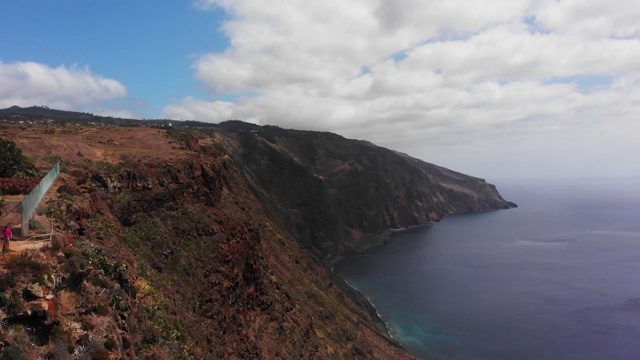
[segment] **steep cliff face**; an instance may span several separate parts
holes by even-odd
[[[63,172],[39,212],[54,222],[57,240],[55,246],[40,252],[14,253],[0,261],[0,302],[3,331],[0,352],[18,356],[49,359],[86,358],[174,359],[291,358],[325,359],[364,358],[396,359],[413,357],[381,334],[378,322],[370,312],[342,291],[325,267],[280,224],[274,221],[252,190],[238,164],[221,143],[231,144],[236,141],[222,133],[197,138],[184,133],[138,128],[74,126],[70,127],[19,126],[2,126],[1,135],[13,139],[42,169],[61,159]],[[35,296],[28,288],[43,289]],[[4,279],[18,278],[10,284]]]
[[[322,259],[329,260],[334,256],[348,254],[378,241],[387,230],[429,224],[450,213],[508,208],[516,205],[504,200],[492,185],[481,179],[454,172],[363,141],[351,140],[329,133],[288,130],[269,126],[261,127],[232,122],[220,124],[234,141],[223,141],[229,151],[235,155],[253,187],[261,198],[295,236]]]
[[[169,131],[137,127],[13,125],[0,125],[0,136],[12,139],[43,170],[60,159],[62,174],[39,211],[38,221],[53,222],[57,234],[54,248],[13,254],[0,260],[0,317],[3,321],[0,352],[46,359],[89,358],[171,359],[290,358],[329,359],[359,358],[397,359],[413,357],[384,336],[379,320],[360,298],[346,292],[323,264],[335,256],[348,254],[379,240],[389,229],[428,224],[450,213],[512,207],[484,180],[470,177],[362,141],[348,140],[334,134],[287,130],[229,121],[216,127],[194,128],[192,123],[187,131]]]

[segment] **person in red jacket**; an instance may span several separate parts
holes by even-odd
[[[9,251],[9,247],[10,241],[12,237],[12,230],[7,226],[5,226],[3,233],[4,240],[2,252],[5,253]]]

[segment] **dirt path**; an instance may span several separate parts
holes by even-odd
[[[12,230],[14,236],[11,241],[9,247],[10,252],[21,252],[28,249],[40,249],[51,244],[50,238],[46,240],[46,235],[42,234],[29,234],[32,236],[44,235],[34,240],[29,240],[29,237],[23,237],[21,226],[21,222],[22,216],[19,205],[26,195],[5,195],[5,209],[6,213],[0,216],[0,229],[4,229],[4,225],[8,225]],[[41,203],[45,202],[46,200],[55,197],[57,186],[53,185],[45,195]],[[44,227],[52,226],[51,221],[45,219],[41,216],[35,215],[34,219],[41,224],[50,223]],[[0,241],[3,240],[0,233]]]
[[[51,244],[51,240],[40,240],[36,241],[28,240],[12,240],[9,246],[9,250],[13,252],[21,252],[28,249],[40,249],[46,246]]]

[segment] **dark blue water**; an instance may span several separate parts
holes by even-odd
[[[397,338],[412,352],[424,358],[437,359],[640,359],[640,180],[590,180],[584,181],[499,183],[498,188],[505,198],[519,204],[517,209],[451,216],[432,226],[399,233],[393,236],[389,244],[371,249],[365,254],[350,258],[335,266],[335,271],[360,290],[372,301]]]

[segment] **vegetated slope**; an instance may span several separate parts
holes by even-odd
[[[74,123],[107,122],[116,123],[117,120],[119,124],[139,124],[140,120],[126,119],[118,119],[111,117],[100,116],[89,113],[82,113],[78,112],[53,109],[43,106],[35,106],[23,108],[18,106],[13,106],[5,109],[0,109],[0,119],[15,120],[48,120],[69,122]]]
[[[145,125],[157,127],[173,127],[174,125],[179,128],[206,127],[216,127],[216,124],[190,120],[186,121],[177,121],[165,119],[152,119],[140,120],[97,115],[91,113],[59,110],[43,106],[20,107],[15,105],[8,108],[0,109],[0,121],[29,123],[27,122],[49,123],[53,123],[57,125],[82,124],[95,124],[139,127]]]
[[[197,138],[184,133],[142,128],[83,126],[34,126],[0,125],[0,137],[11,138],[43,169],[61,159],[61,176],[39,213],[50,217],[56,226],[56,246],[48,251],[13,254],[1,261],[0,280],[3,354],[49,359],[86,358],[194,359],[371,358],[387,359],[410,358],[409,354],[380,334],[377,319],[341,289],[322,264],[279,223],[274,222],[252,190],[237,161],[228,151],[230,145],[239,143],[222,132]],[[283,196],[284,190],[274,189],[274,196]]]
[[[387,230],[429,224],[451,213],[509,208],[515,206],[501,197],[494,186],[481,179],[461,174],[363,141],[349,140],[333,133],[287,130],[270,126],[248,126],[236,121],[220,124],[236,142],[225,142],[226,146],[236,157],[261,198],[295,236],[322,259],[328,262],[336,256],[351,253],[383,239]]]

